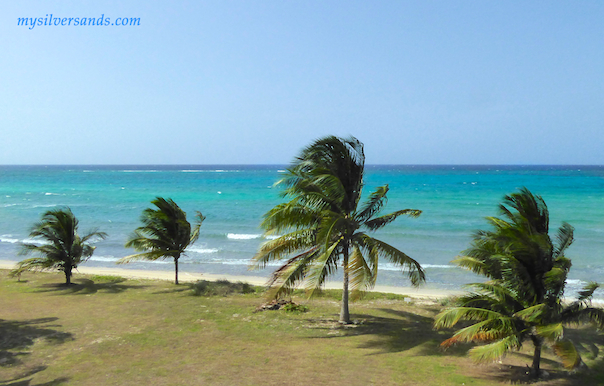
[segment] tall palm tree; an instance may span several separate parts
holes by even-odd
[[[18,263],[16,268],[10,273],[14,276],[28,270],[52,270],[57,269],[65,273],[66,285],[71,285],[72,270],[92,256],[95,247],[87,243],[93,239],[104,239],[107,234],[103,232],[93,231],[82,237],[78,234],[78,221],[69,207],[61,209],[49,210],[43,214],[41,220],[32,227],[29,237],[40,241],[39,245],[32,243],[24,243],[20,252],[21,256],[33,253],[41,256],[24,260]]]
[[[419,263],[394,247],[370,236],[368,232],[378,230],[402,215],[419,216],[421,211],[413,209],[404,209],[385,215],[377,216],[386,202],[388,185],[381,186],[371,193],[366,202],[359,207],[363,184],[364,164],[365,160],[362,143],[355,138],[344,139],[333,136],[329,136],[316,141],[302,151],[287,170],[286,175],[278,184],[285,186],[282,196],[291,200],[278,205],[265,214],[262,225],[267,235],[287,233],[263,244],[252,260],[252,268],[264,268],[268,262],[287,258],[284,264],[273,273],[269,281],[272,296],[277,297],[290,292],[299,283],[303,281],[310,296],[323,285],[327,277],[336,271],[340,265],[343,270],[343,290],[340,317],[340,323],[350,323],[348,302],[350,287],[355,298],[363,290],[373,287],[376,281],[379,258],[384,258],[406,269],[412,284],[416,285],[425,280],[425,275]]]
[[[476,232],[470,248],[464,251],[464,255],[453,261],[458,265],[491,279],[487,282],[470,284],[476,291],[459,299],[458,306],[441,312],[435,319],[435,328],[451,327],[461,320],[469,320],[475,323],[456,332],[453,337],[442,343],[445,347],[461,341],[488,342],[488,344],[473,348],[469,353],[480,361],[497,359],[510,350],[519,350],[525,340],[530,340],[534,346],[532,374],[539,377],[542,345],[549,342],[568,368],[575,368],[582,363],[580,356],[570,341],[563,339],[564,325],[571,323],[594,322],[599,328],[604,328],[604,309],[591,307],[590,299],[598,287],[597,283],[590,283],[581,291],[577,300],[566,305],[562,302],[566,279],[571,267],[571,261],[564,254],[573,241],[573,227],[565,223],[558,229],[555,243],[549,237],[549,215],[547,207],[542,198],[523,188],[518,192],[505,197],[500,209],[503,218],[487,217],[494,230]]]
[[[178,284],[178,260],[185,252],[186,248],[198,239],[200,227],[205,217],[197,211],[197,222],[192,226],[186,218],[186,214],[173,200],[158,197],[150,202],[155,205],[157,209],[148,208],[144,210],[140,220],[144,225],[136,229],[125,245],[127,249],[131,247],[142,253],[127,256],[119,260],[118,264],[128,263],[137,260],[153,260],[172,258],[175,265],[175,284]]]

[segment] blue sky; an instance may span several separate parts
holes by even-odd
[[[365,143],[367,163],[376,164],[604,164],[604,2],[494,1],[223,1],[128,1],[32,1],[4,2],[0,20],[0,125],[0,164],[287,164],[303,146],[324,135],[355,136]],[[140,26],[18,26],[18,17],[49,17],[140,18]]]

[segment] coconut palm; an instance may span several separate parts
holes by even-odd
[[[142,226],[136,229],[125,245],[127,249],[131,247],[142,253],[127,256],[121,259],[116,263],[121,264],[139,260],[153,260],[172,258],[175,265],[175,284],[178,284],[178,260],[185,253],[185,249],[198,239],[200,226],[205,218],[201,213],[197,212],[197,222],[192,226],[186,218],[186,213],[172,200],[158,197],[150,202],[155,205],[157,209],[149,208],[145,209],[141,217]]]
[[[549,342],[568,368],[574,368],[582,364],[581,357],[571,342],[563,338],[564,326],[570,323],[593,322],[600,328],[604,328],[604,309],[591,307],[590,299],[598,287],[597,283],[590,283],[580,292],[577,300],[566,305],[562,302],[566,280],[572,263],[564,254],[573,241],[573,227],[565,223],[558,229],[555,243],[549,237],[549,215],[547,207],[542,198],[523,188],[518,192],[505,197],[500,209],[503,218],[490,217],[486,218],[494,230],[476,232],[470,248],[464,251],[464,255],[453,261],[458,265],[491,279],[487,282],[470,284],[474,292],[458,299],[458,306],[441,312],[435,319],[435,328],[452,327],[463,319],[476,322],[458,331],[441,345],[446,347],[457,342],[489,342],[470,350],[471,356],[480,361],[495,360],[511,350],[519,350],[525,340],[530,340],[534,346],[532,374],[539,377],[541,353],[544,344]]]
[[[69,207],[61,209],[49,210],[43,214],[41,220],[33,226],[29,236],[38,243],[24,243],[20,252],[21,256],[33,253],[41,256],[24,260],[18,263],[16,268],[11,272],[11,276],[19,276],[22,272],[30,270],[52,270],[57,269],[65,273],[66,285],[71,285],[72,271],[81,263],[91,257],[96,248],[87,242],[96,239],[102,239],[106,238],[106,233],[95,231],[90,232],[82,237],[78,233],[78,221]]]
[[[370,236],[368,232],[380,229],[402,215],[419,216],[421,211],[413,209],[404,209],[385,215],[377,216],[386,202],[388,184],[374,190],[363,205],[359,206],[363,186],[364,158],[363,145],[355,138],[344,139],[330,136],[316,141],[302,151],[289,168],[279,184],[285,187],[282,196],[291,200],[278,205],[265,214],[261,225],[268,235],[285,234],[263,244],[252,260],[252,268],[263,268],[271,261],[287,259],[284,264],[273,273],[268,283],[271,289],[270,296],[277,298],[292,291],[295,286],[304,280],[309,297],[325,283],[326,278],[341,267],[343,271],[343,290],[340,317],[340,323],[350,323],[348,301],[350,287],[354,298],[362,291],[373,287],[376,281],[379,259],[383,258],[406,269],[412,284],[416,285],[425,280],[425,275],[419,263],[393,246]]]

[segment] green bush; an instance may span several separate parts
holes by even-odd
[[[306,312],[310,309],[306,306],[301,304],[297,304],[292,302],[293,303],[288,303],[284,305],[281,309],[282,309],[287,312],[297,313],[301,313]]]
[[[257,292],[256,287],[251,285],[248,283],[240,282],[232,283],[227,280],[220,280],[213,282],[205,280],[200,280],[190,285],[194,296],[226,296],[232,294],[248,294]]]

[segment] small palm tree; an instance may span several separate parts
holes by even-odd
[[[143,226],[137,228],[125,245],[143,253],[127,256],[119,260],[118,264],[128,263],[137,260],[153,260],[173,258],[175,266],[175,284],[178,284],[178,260],[185,253],[185,249],[198,239],[200,227],[205,217],[197,211],[197,221],[192,228],[186,217],[186,213],[172,200],[158,197],[150,203],[155,205],[157,209],[148,208],[144,210],[141,219]]]
[[[11,276],[20,276],[22,272],[30,270],[53,270],[57,269],[65,273],[66,285],[71,285],[72,271],[81,263],[91,257],[96,248],[88,243],[94,238],[101,239],[106,238],[106,233],[93,231],[82,237],[78,235],[78,221],[69,207],[61,209],[50,210],[44,213],[40,221],[33,226],[30,233],[30,238],[40,241],[40,245],[31,243],[26,243],[22,245],[21,255],[27,255],[33,253],[39,254],[41,256],[24,260],[18,263],[16,268],[11,272]]]
[[[325,283],[326,278],[341,266],[343,270],[343,290],[340,317],[340,323],[350,323],[348,302],[350,285],[355,298],[362,291],[373,287],[376,281],[379,259],[384,258],[406,269],[413,286],[425,280],[425,275],[419,263],[396,248],[370,236],[368,232],[378,230],[402,215],[419,216],[421,211],[413,209],[404,209],[385,215],[377,216],[385,203],[388,185],[377,188],[363,205],[359,206],[363,186],[364,158],[363,145],[355,138],[346,139],[330,136],[318,140],[303,150],[287,171],[285,177],[278,183],[285,186],[282,196],[292,200],[278,205],[265,214],[262,226],[267,234],[286,234],[263,244],[252,260],[252,268],[264,268],[268,262],[287,258],[286,262],[273,273],[268,283],[271,287],[270,295],[276,298],[288,293],[303,280],[310,296]]]
[[[477,232],[470,248],[464,251],[465,255],[454,260],[458,265],[491,279],[487,282],[470,284],[476,290],[471,294],[458,299],[458,306],[441,312],[435,319],[435,328],[452,327],[463,319],[476,322],[458,331],[441,345],[446,347],[458,342],[488,342],[469,351],[472,357],[480,361],[494,360],[504,355],[507,351],[520,349],[524,341],[529,340],[534,344],[532,374],[539,377],[542,345],[549,342],[568,368],[574,368],[582,364],[581,358],[571,341],[563,339],[564,325],[571,323],[593,322],[600,328],[604,328],[604,310],[591,307],[590,299],[598,287],[597,283],[589,283],[575,302],[565,305],[562,301],[567,277],[572,262],[563,254],[573,241],[573,227],[565,223],[558,229],[556,244],[548,237],[549,217],[547,206],[542,198],[523,188],[520,192],[505,197],[500,209],[503,219],[492,217],[487,218],[495,230]]]

